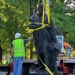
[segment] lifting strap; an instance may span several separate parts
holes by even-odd
[[[38,56],[40,60],[44,66],[46,70],[47,70],[50,75],[54,75],[50,70],[46,64],[42,61],[39,55]]]
[[[43,2],[43,10],[42,22],[44,25],[44,18],[45,11],[46,9],[46,13],[48,18],[48,23],[50,26],[50,9],[48,0],[46,0],[46,2],[44,2],[45,0],[41,1]]]
[[[42,19],[42,23],[39,23],[43,25],[42,26],[38,28],[32,30],[35,31],[41,29],[45,27],[49,27],[50,25],[50,9],[49,5],[48,0],[46,0],[46,3],[44,3],[44,0],[42,0],[43,4],[43,10]],[[44,18],[45,10],[46,8],[46,12],[48,20],[48,24],[44,24]],[[40,0],[38,0],[38,5],[40,2]],[[36,24],[37,24],[37,23],[36,22]]]

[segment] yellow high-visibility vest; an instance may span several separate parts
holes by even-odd
[[[13,53],[14,51],[14,57],[24,57],[25,56],[25,52],[24,41],[23,39],[17,39],[12,42],[14,50]]]

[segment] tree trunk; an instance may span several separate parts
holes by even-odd
[[[0,63],[2,60],[2,47],[0,45]]]

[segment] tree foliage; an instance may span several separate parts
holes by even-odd
[[[28,31],[26,27],[27,27],[28,23],[29,19],[28,21],[29,17],[29,1],[27,0],[23,1],[25,0],[1,0],[0,3],[0,8],[1,12],[0,10],[0,16],[1,20],[0,21],[4,21],[2,22],[1,22],[0,26],[4,28],[2,29],[1,27],[0,33],[1,31],[1,35],[0,35],[2,42],[2,47],[7,49],[9,47],[10,43],[14,38],[14,34],[17,32],[19,32],[23,34],[23,38],[25,38],[29,35],[28,34],[27,35]]]
[[[29,37],[31,35],[30,31],[31,32],[27,27],[29,22],[30,12],[30,0],[0,0],[0,38],[2,42],[1,43],[2,48],[7,50],[5,51],[8,52],[12,41],[14,38],[14,34],[17,32],[21,32],[19,33],[23,34],[22,37],[25,38]],[[75,12],[69,12],[73,15],[71,16],[65,15],[67,10],[66,11],[66,6],[64,5],[62,0],[51,0],[52,2],[51,7],[50,5],[51,11],[51,15],[53,20],[56,27],[62,27],[62,33],[64,36],[64,40],[68,42],[72,45],[73,48],[75,44],[74,36],[75,38],[75,31],[74,33],[75,29]]]
[[[75,36],[74,30],[75,32],[75,15],[71,16],[66,15],[66,10],[67,12],[66,7],[61,0],[57,0],[57,1],[52,0],[51,9],[51,13],[54,23],[56,27],[62,27],[62,35],[64,35],[64,41],[65,41],[71,44],[74,49],[75,47],[74,48],[75,42],[74,38]],[[69,13],[71,14],[75,14],[74,12]]]

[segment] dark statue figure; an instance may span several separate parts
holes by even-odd
[[[36,50],[37,54],[48,67],[54,74],[57,72],[57,68],[56,63],[57,57],[60,51],[56,49],[54,44],[57,42],[56,36],[56,32],[55,27],[53,23],[51,16],[50,19],[50,25],[38,30],[33,31],[33,35],[35,43]],[[40,3],[40,5],[39,3],[37,9],[36,7],[36,12],[31,16],[29,20],[31,21],[29,22],[32,22],[29,26],[30,29],[34,29],[38,28],[42,26],[41,24],[34,24],[38,22],[41,23],[42,23],[42,17],[43,13],[42,15],[43,11],[43,4]],[[48,19],[46,14],[44,14],[44,24],[48,24]],[[39,58],[38,59],[39,68],[40,66],[44,66],[43,65],[41,62]],[[43,67],[41,68],[44,69]],[[47,72],[46,70],[45,72]]]

